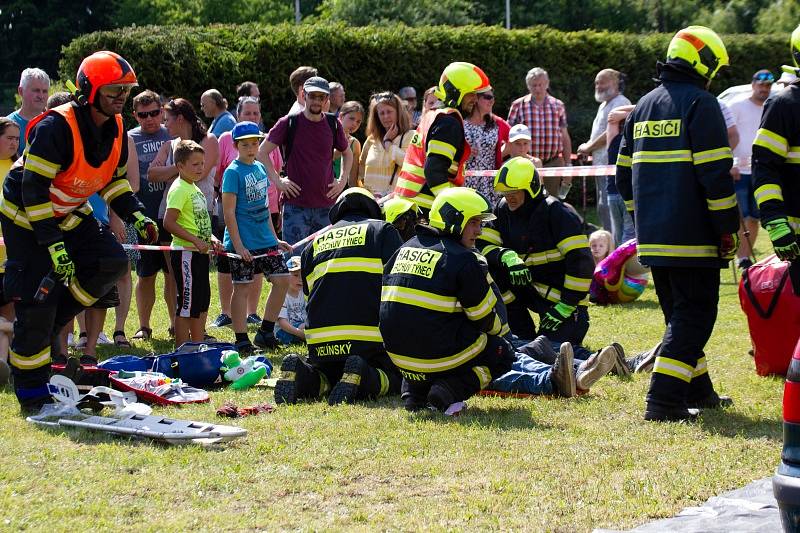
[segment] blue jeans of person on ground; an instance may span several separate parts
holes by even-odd
[[[276,326],[274,334],[277,340],[282,344],[288,345],[289,344],[304,344],[305,340],[289,333]],[[292,321],[291,324],[294,328],[298,328],[304,323],[301,321]]]
[[[329,213],[330,207],[314,208],[308,208],[300,207],[286,203],[283,208],[283,239],[291,245],[293,245],[309,235],[330,224]],[[301,250],[294,250],[294,255],[299,255]]]
[[[622,196],[618,194],[608,194],[608,199],[611,222],[612,233],[617,247],[635,237],[635,232],[634,223],[631,215],[627,210]]]

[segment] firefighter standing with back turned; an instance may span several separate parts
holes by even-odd
[[[464,62],[454,62],[447,66],[442,73],[435,95],[443,102],[444,107],[426,114],[416,131],[407,150],[394,191],[395,195],[414,200],[426,216],[431,208],[434,198],[444,190],[464,183],[464,166],[470,155],[470,148],[464,137],[463,117],[470,116],[476,105],[478,94],[492,89],[484,72],[477,66]]]
[[[701,409],[730,405],[733,401],[716,393],[707,370],[704,348],[712,332],[716,318],[719,294],[720,272],[734,256],[738,243],[739,214],[730,171],[732,160],[723,117],[716,99],[706,88],[719,70],[728,64],[728,54],[722,41],[714,31],[701,26],[690,26],[678,32],[669,44],[666,63],[658,63],[659,86],[643,97],[626,121],[617,164],[617,186],[629,210],[634,212],[640,262],[651,267],[657,294],[666,324],[661,353],[655,360],[644,419],[657,421],[688,420],[696,417]]]
[[[755,191],[754,195],[761,214],[761,224],[767,231],[778,259],[790,261],[790,274],[795,294],[800,294],[800,246],[797,241],[800,230],[800,86],[796,80],[782,91],[768,99],[764,105],[761,124],[753,144],[752,162]],[[795,68],[784,66],[782,69],[800,75],[800,25],[792,32],[790,47]]]
[[[24,412],[35,410],[50,399],[47,387],[51,363],[51,342],[65,324],[79,312],[107,294],[126,271],[128,258],[115,236],[100,228],[86,199],[97,191],[120,217],[132,223],[145,242],[156,242],[158,231],[154,222],[143,215],[143,207],[132,193],[126,176],[127,140],[121,114],[132,88],[137,85],[136,75],[126,60],[112,52],[100,51],[84,59],[77,73],[75,102],[57,107],[31,121],[28,127],[29,145],[23,156],[23,163],[11,171],[5,182],[0,207],[0,219],[8,257],[4,289],[15,304],[16,319],[9,359],[13,372],[15,392]],[[57,282],[43,302],[34,299],[45,277]],[[97,359],[82,356],[82,364],[95,364]]]

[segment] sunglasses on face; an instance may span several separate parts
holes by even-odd
[[[480,96],[480,98],[491,101],[495,99],[495,97],[493,94],[487,93],[482,93],[478,96]]]
[[[105,85],[99,89],[100,94],[108,98],[117,98],[121,96],[130,94],[132,87],[131,85]]]
[[[773,83],[775,80],[774,75],[771,73],[759,73],[755,76],[754,77],[754,81],[760,82],[763,83]]]
[[[162,114],[162,110],[161,109],[157,109],[157,110],[146,111],[142,112],[138,112],[136,113],[137,117],[141,119],[145,119],[149,117],[152,118],[158,117]]]

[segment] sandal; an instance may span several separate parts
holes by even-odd
[[[137,332],[132,336],[131,340],[150,340],[152,337],[152,329],[148,327],[141,326]],[[115,335],[116,337],[116,332]]]
[[[121,330],[118,330],[113,333],[112,337],[114,341],[115,346],[120,347],[126,347],[130,348],[131,344],[126,337],[125,332]],[[121,340],[117,338],[121,336]]]

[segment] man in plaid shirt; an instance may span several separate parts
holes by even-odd
[[[517,99],[512,103],[508,117],[508,121],[511,126],[522,123],[529,127],[532,134],[531,154],[541,159],[545,167],[571,166],[571,140],[567,128],[567,120],[565,107],[562,101],[548,94],[549,82],[548,72],[539,67],[535,67],[526,74],[526,85],[531,93]],[[547,191],[556,194],[557,190]],[[572,178],[561,178],[566,181]]]

